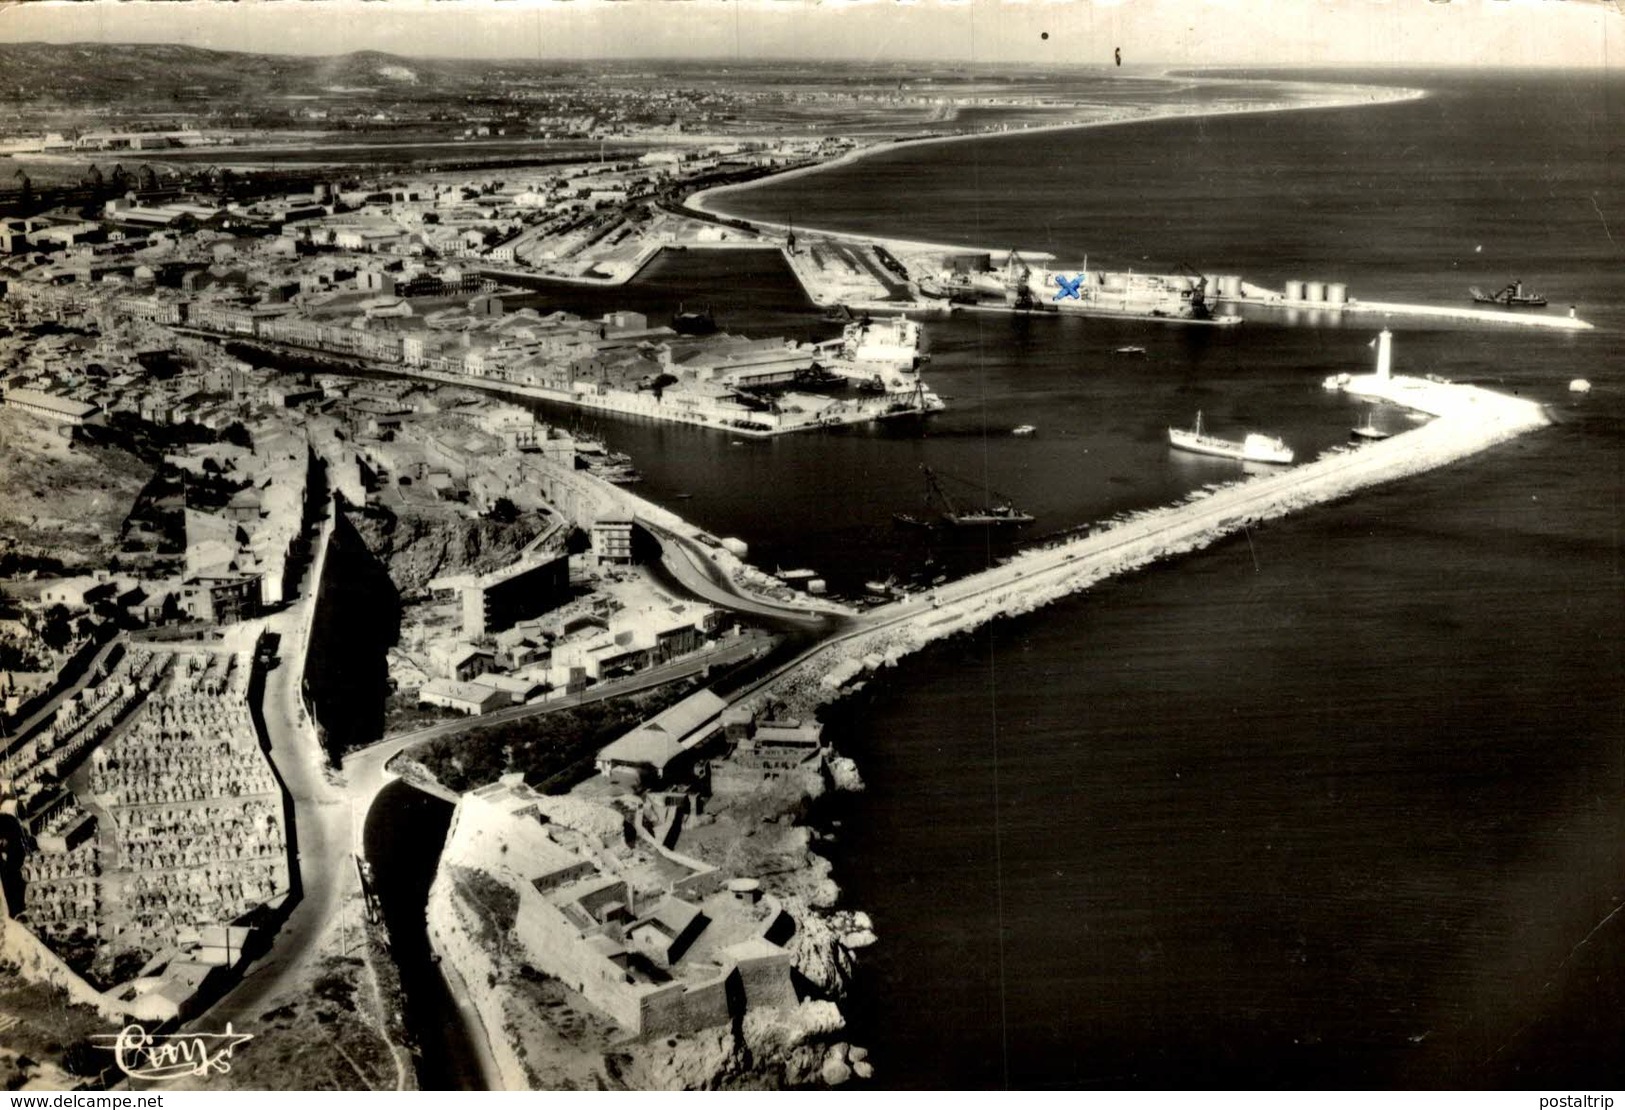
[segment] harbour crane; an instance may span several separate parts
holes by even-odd
[[[1206,276],[1198,271],[1187,262],[1181,261],[1178,265],[1183,272],[1195,280],[1193,286],[1183,295],[1190,305],[1193,319],[1208,319],[1211,314],[1206,300],[1208,280]]]
[[[1003,268],[1003,285],[1017,308],[1030,308],[1033,303],[1030,286],[1031,269],[1026,262],[1013,248],[1008,255]]]

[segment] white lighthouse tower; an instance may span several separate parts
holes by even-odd
[[[1390,331],[1385,328],[1376,340],[1377,352],[1375,375],[1379,381],[1387,382],[1391,377],[1391,346],[1392,336]]]

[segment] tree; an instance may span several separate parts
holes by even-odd
[[[247,428],[239,421],[234,421],[221,431],[221,439],[225,442],[246,449],[252,449],[253,444],[251,435]]]
[[[58,604],[47,616],[44,624],[39,633],[40,640],[53,651],[62,651],[72,641],[73,635],[66,609]]]
[[[102,173],[98,166],[93,163],[89,167],[88,171],[84,180],[85,183],[95,189],[100,189],[104,182]]]
[[[128,183],[128,173],[121,164],[115,164],[111,176],[111,183],[116,191],[123,192]]]
[[[518,518],[518,511],[516,505],[508,497],[498,497],[493,504],[489,514],[491,519],[499,523],[509,524],[515,522]]]

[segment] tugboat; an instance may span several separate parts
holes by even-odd
[[[1521,281],[1515,280],[1495,294],[1487,294],[1477,286],[1469,287],[1474,303],[1499,305],[1505,307],[1544,307],[1548,304],[1547,297],[1533,292],[1525,292]]]
[[[1169,428],[1168,433],[1171,446],[1196,453],[1247,461],[1286,465],[1294,462],[1294,452],[1281,439],[1258,433],[1249,433],[1241,442],[1225,440],[1206,434],[1202,427],[1202,415],[1199,410],[1193,430]]]

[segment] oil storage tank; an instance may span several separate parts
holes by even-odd
[[[1227,299],[1240,299],[1242,295],[1242,278],[1238,275],[1225,275],[1220,278],[1220,284],[1222,295]]]
[[[1346,283],[1338,282],[1327,283],[1326,292],[1326,300],[1328,304],[1339,305],[1345,305],[1348,300],[1348,288]]]
[[[1326,292],[1325,283],[1318,281],[1306,281],[1304,288],[1304,300],[1311,303],[1319,303],[1324,301]]]
[[[1289,301],[1301,301],[1304,297],[1304,283],[1300,280],[1290,280],[1285,283],[1284,290],[1284,298]]]

